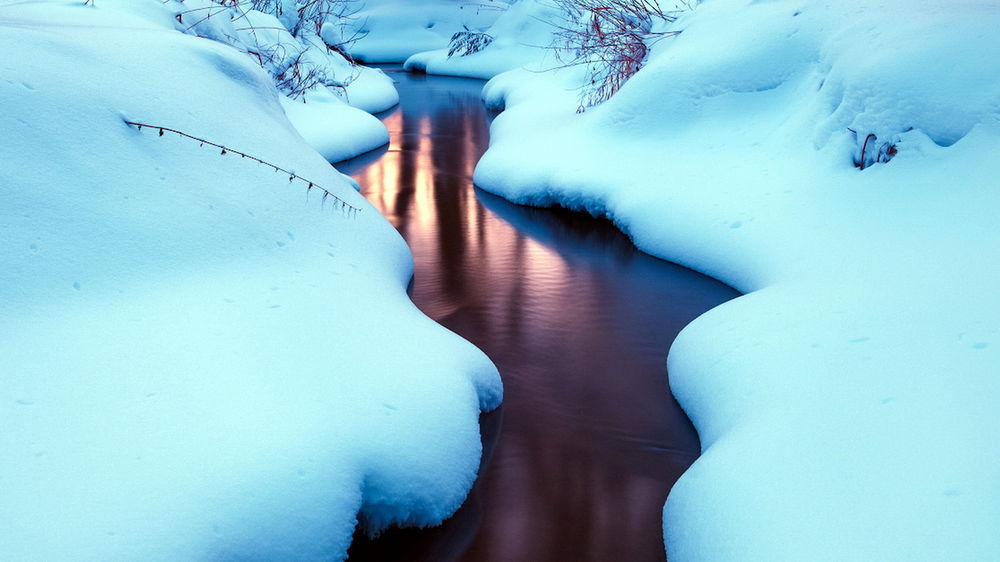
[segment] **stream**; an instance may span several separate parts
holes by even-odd
[[[360,182],[364,194],[402,234],[414,253],[415,267],[411,298],[428,316],[480,347],[497,364],[505,385],[505,402],[497,411],[481,416],[485,456],[479,478],[463,508],[442,526],[428,529],[393,529],[372,540],[358,532],[349,554],[351,561],[511,561],[664,561],[660,512],[671,486],[700,453],[698,436],[669,391],[664,359],[677,332],[699,315],[739,293],[710,278],[639,252],[610,222],[568,211],[519,207],[472,187],[473,168],[488,145],[489,117],[479,98],[483,81],[409,74],[387,67],[401,95],[400,107],[382,116],[392,135],[389,147],[336,166]]]

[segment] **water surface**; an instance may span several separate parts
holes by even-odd
[[[505,385],[505,403],[497,412],[483,416],[484,466],[470,498],[456,516],[437,529],[390,531],[373,541],[359,534],[350,552],[351,561],[663,561],[661,510],[671,485],[699,454],[698,436],[668,390],[665,358],[677,331],[706,310],[739,295],[734,290],[707,277],[643,254],[608,222],[571,212],[518,207],[472,187],[472,169],[488,144],[488,116],[478,98],[483,81],[393,73],[401,95],[401,106],[383,117],[393,139],[386,150],[336,166],[362,183],[364,195],[394,224],[413,250],[416,266],[411,298],[426,314],[483,349],[498,366]]]

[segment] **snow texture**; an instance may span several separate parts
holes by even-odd
[[[93,7],[76,0],[0,2],[0,115],[2,176],[0,191],[0,551],[3,560],[239,560],[343,559],[359,516],[373,532],[389,524],[434,525],[459,507],[476,476],[481,451],[477,415],[498,405],[502,391],[495,368],[480,351],[423,316],[405,295],[413,260],[398,233],[300,136],[286,118],[271,78],[257,63],[229,46],[176,31],[173,6],[156,1],[98,0]],[[347,217],[331,198],[270,168],[177,135],[127,126],[125,119],[167,126],[264,158],[328,189],[361,212]]]
[[[563,20],[560,12],[552,4],[550,0],[520,0],[512,5],[485,31],[492,39],[489,45],[479,52],[463,56],[448,56],[449,49],[445,48],[417,53],[406,60],[405,69],[413,71],[420,71],[432,74],[462,76],[485,79],[491,78],[503,72],[532,64],[554,63],[552,49],[554,27]]]
[[[385,125],[369,114],[386,110],[398,104],[398,95],[391,79],[381,71],[352,64],[342,55],[329,47],[315,30],[304,27],[294,35],[288,29],[295,29],[297,11],[290,0],[277,0],[284,19],[244,7],[241,3],[231,7],[220,5],[217,0],[186,0],[171,3],[177,22],[174,26],[181,31],[227,44],[253,58],[271,75],[283,94],[282,103],[289,119],[308,142],[330,162],[342,161],[375,149],[388,143],[389,137]]]
[[[463,31],[482,31],[489,27],[508,6],[509,0],[352,0],[349,10],[353,16],[340,22],[326,32],[344,39],[357,39],[348,48],[351,55],[361,61],[369,63],[402,63],[414,53],[445,48],[455,33]]]
[[[643,250],[713,275],[748,294],[700,317],[681,334],[668,356],[672,390],[694,421],[703,443],[703,455],[675,486],[665,509],[665,540],[670,560],[991,560],[1000,558],[1000,410],[1000,275],[998,214],[1000,210],[1000,69],[1000,4],[992,1],[708,0],[672,24],[682,34],[656,43],[646,65],[608,102],[576,115],[580,73],[572,68],[551,74],[514,70],[494,78],[483,93],[488,105],[508,108],[492,123],[492,145],[475,172],[477,185],[517,202],[538,206],[561,205],[611,217]],[[871,146],[895,158],[875,163]]]

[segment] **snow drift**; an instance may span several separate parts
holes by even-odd
[[[656,43],[645,66],[608,102],[576,115],[581,73],[574,69],[542,74],[517,69],[496,77],[483,93],[488,104],[508,109],[493,122],[491,147],[476,170],[477,185],[517,202],[533,205],[561,205],[611,217],[643,250],[708,273],[750,294],[703,315],[683,332],[670,352],[671,387],[701,434],[704,454],[676,485],[665,509],[665,540],[671,560],[982,560],[1000,557],[995,523],[1000,517],[1000,451],[995,436],[1000,428],[1000,314],[997,216],[1000,137],[1000,39],[1000,4],[987,1],[862,2],[711,0],[674,22],[681,35]]]
[[[175,15],[176,29],[229,45],[256,61],[270,74],[280,92],[286,115],[303,137],[330,162],[339,162],[388,144],[388,132],[380,121],[369,114],[387,110],[398,103],[398,96],[391,79],[379,70],[355,65],[340,52],[338,42],[327,44],[321,36],[335,26],[320,15],[315,15],[316,21],[308,20],[307,14],[301,18],[292,0],[276,0],[268,7],[281,17],[249,8],[247,4],[223,4],[216,0],[186,0],[167,4]]]
[[[338,22],[334,29],[327,31],[341,38],[353,40],[348,49],[351,55],[361,61],[368,63],[404,62],[408,57],[418,52],[445,48],[455,33],[463,31],[482,31],[489,27],[507,7],[509,0],[351,0],[350,11],[353,15]]]
[[[420,314],[405,295],[412,259],[397,232],[292,128],[270,77],[250,58],[221,43],[179,33],[172,9],[157,2],[98,0],[96,7],[58,0],[0,3],[0,44],[7,55],[0,65],[0,160],[5,168],[0,187],[0,307],[0,558],[15,560],[343,559],[359,516],[373,532],[389,524],[432,525],[458,508],[476,475],[481,447],[477,422],[480,411],[497,406],[502,392],[495,368],[481,352]],[[335,200],[271,168],[170,133],[127,126],[125,120],[169,126],[265,159],[321,186],[360,211],[353,218],[341,214]]]
[[[406,59],[405,66],[407,70],[425,72],[431,74],[463,76],[486,79],[491,78],[502,72],[534,64],[555,64],[551,47],[554,39],[553,34],[564,17],[549,0],[519,0],[502,13],[492,25],[482,32],[489,38],[489,43],[480,51],[462,56],[449,54],[449,47],[417,53]]]

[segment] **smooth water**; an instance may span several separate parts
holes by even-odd
[[[336,166],[362,183],[364,195],[390,220],[411,246],[415,260],[412,300],[428,315],[483,349],[499,368],[505,387],[505,402],[497,412],[483,416],[484,460],[480,478],[464,507],[441,527],[424,530],[392,530],[371,541],[359,533],[349,555],[351,561],[629,561],[664,560],[660,512],[672,484],[699,454],[699,441],[690,423],[669,392],[664,364],[669,346],[680,329],[704,311],[738,295],[733,289],[699,274],[641,253],[609,222],[570,212],[519,207],[472,187],[473,166],[488,146],[488,116],[479,100],[482,81],[392,72],[401,95],[401,106],[383,118],[392,136],[389,148]]]

